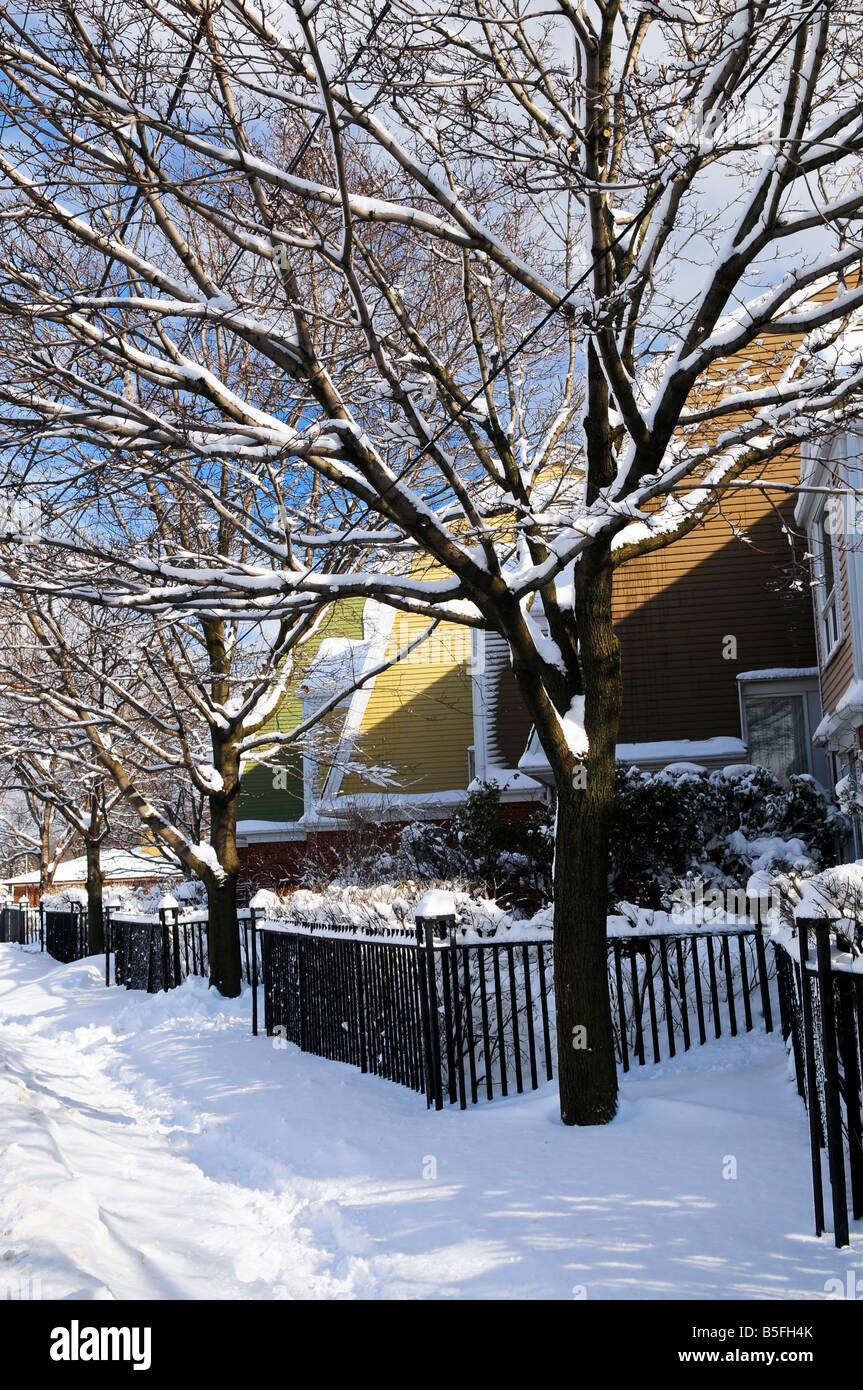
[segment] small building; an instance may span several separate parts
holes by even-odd
[[[182,870],[158,855],[141,850],[106,849],[101,857],[105,891],[127,888],[141,891],[172,882],[177,883],[182,877]],[[68,889],[85,890],[87,877],[86,856],[81,856],[59,863],[50,892],[58,893]],[[35,870],[14,875],[0,881],[0,887],[13,897],[14,901],[26,901],[35,906],[39,901],[40,872]]]

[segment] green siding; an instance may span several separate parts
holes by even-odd
[[[245,771],[237,811],[238,819],[283,822],[296,821],[303,813],[302,755],[298,751],[287,748],[276,761],[285,769],[284,788],[273,786],[276,775],[274,768],[250,762]],[[362,616],[364,600],[352,599],[334,605],[315,634],[303,648],[298,660],[297,676],[278,709],[262,729],[287,732],[299,724],[302,714],[302,700],[297,692],[323,641],[331,637],[346,637],[360,641],[363,636]]]
[[[286,753],[280,761],[284,766],[284,788],[273,785],[277,774],[274,769],[256,764],[249,766],[244,775],[238,807],[238,819],[277,822],[296,821],[302,816],[304,808],[303,792],[302,759],[298,753]]]

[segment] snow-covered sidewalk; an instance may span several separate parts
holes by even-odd
[[[621,1113],[612,1127],[589,1131],[565,1130],[558,1121],[554,1088],[470,1109],[428,1113],[421,1098],[392,1084],[250,1035],[248,996],[228,1004],[195,979],[171,994],[151,996],[105,988],[97,962],[61,966],[46,957],[0,945],[0,1297],[33,1288],[51,1298],[693,1298],[824,1298],[826,1281],[860,1265],[863,1239],[843,1253],[812,1234],[806,1123],[778,1037],[728,1038],[624,1082]]]

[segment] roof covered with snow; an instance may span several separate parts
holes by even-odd
[[[107,882],[165,877],[177,878],[181,873],[179,867],[169,863],[162,856],[131,850],[108,849],[101,855],[101,866]],[[59,865],[53,879],[54,886],[71,883],[86,883],[87,868],[85,855],[64,862]],[[5,884],[23,885],[40,883],[40,872],[36,870],[2,880]]]

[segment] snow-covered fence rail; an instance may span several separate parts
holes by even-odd
[[[38,943],[43,946],[43,923],[40,909],[27,903],[9,904],[0,909],[0,941],[11,944],[28,945]]]
[[[556,1042],[554,1021],[551,937],[526,927],[486,938],[456,926],[454,918],[426,919],[379,934],[370,929],[284,920],[258,922],[253,938],[254,963],[260,962],[265,1030],[318,1055],[350,1063],[424,1093],[428,1107],[472,1103],[530,1089],[553,1077]],[[660,1060],[708,1040],[759,1026],[772,1031],[771,976],[759,927],[743,925],[735,928],[609,938],[608,960],[618,1058],[624,1070]],[[257,1003],[252,1028],[257,1033]]]
[[[782,1035],[791,1044],[798,1089],[808,1111],[812,1181],[816,1234],[825,1232],[824,1157],[831,1197],[834,1241],[838,1248],[849,1244],[849,1197],[852,1220],[863,1217],[863,985],[863,957],[854,953],[851,941],[841,933],[844,924],[828,920],[798,919],[795,932],[784,931],[774,939],[778,981]]]
[[[190,975],[207,977],[209,973],[208,920],[206,912],[181,912],[176,908],[161,907],[158,914],[131,914],[105,909],[105,982],[153,993],[177,987]],[[252,979],[251,944],[252,914],[247,910],[240,910],[239,921],[242,978],[249,984]]]

